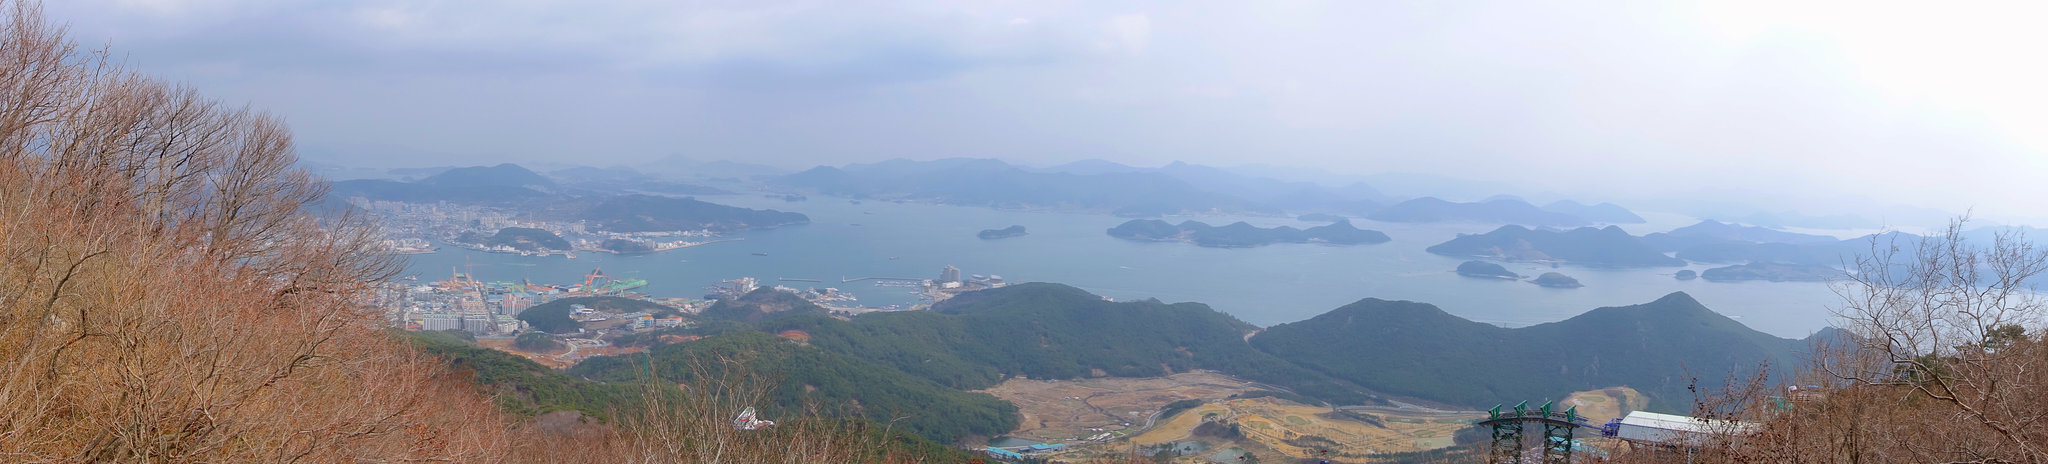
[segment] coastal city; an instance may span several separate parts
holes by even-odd
[[[436,242],[476,251],[534,256],[560,255],[574,259],[577,252],[601,252],[619,254],[645,254],[740,240],[736,238],[724,238],[709,229],[641,232],[614,232],[591,229],[584,221],[542,221],[512,209],[440,202],[430,203],[367,200],[353,197],[349,203],[381,219],[388,248],[400,254],[421,254],[434,252]]]
[[[741,277],[714,283],[698,297],[649,295],[638,291],[649,284],[643,279],[613,277],[596,268],[580,282],[553,283],[482,281],[456,268],[444,280],[424,281],[415,276],[384,283],[376,294],[392,325],[414,331],[459,331],[482,341],[509,340],[526,333],[548,333],[562,338],[570,351],[549,357],[507,349],[559,368],[592,357],[638,350],[607,350],[613,339],[628,335],[691,328],[695,316],[722,300],[734,300],[764,289],[793,295],[823,308],[833,317],[844,319],[870,312],[923,310],[958,293],[1007,286],[1001,276],[970,274],[946,265],[934,279],[872,277],[845,279],[840,284],[866,284],[883,291],[908,290],[918,293],[921,303],[913,305],[862,306],[854,294],[835,287],[817,287],[818,279],[783,279],[771,284],[754,277]]]

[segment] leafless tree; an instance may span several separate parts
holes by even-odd
[[[2040,249],[2019,230],[1999,231],[1988,247],[1968,242],[1964,235],[1967,218],[1959,218],[1935,235],[1900,244],[1898,239],[1871,239],[1871,254],[1857,259],[1851,276],[1833,286],[1846,302],[1834,312],[1850,335],[1851,350],[1840,355],[1817,358],[1819,370],[1851,385],[1896,387],[1955,411],[1959,418],[1999,438],[1999,447],[1955,449],[1974,458],[2048,462],[2048,434],[2041,431],[2048,414],[2037,398],[2048,391],[2048,383],[2042,383],[2040,355],[2026,335],[2027,327],[2038,327],[2046,304],[2030,283],[2048,269],[2048,250]]]
[[[289,131],[274,117],[222,105],[197,93],[128,72],[98,51],[80,51],[28,1],[0,1],[0,217],[0,461],[221,461],[496,460],[508,449],[506,421],[473,387],[448,380],[443,364],[391,341],[364,294],[397,263],[379,247],[372,224],[357,216],[315,216],[325,186],[297,167]]]
[[[2048,254],[2018,231],[1997,232],[1988,244],[1971,242],[1965,235],[1966,216],[1925,238],[1887,234],[1871,237],[1869,252],[1850,261],[1847,278],[1830,283],[1844,304],[1832,310],[1843,335],[1815,340],[1790,385],[1819,387],[1794,390],[1761,382],[1730,383],[1736,391],[1713,395],[1715,417],[1743,420],[1746,426],[1689,452],[1694,462],[1800,462],[1823,463],[1918,462],[2048,462],[2048,430],[2048,344],[2039,337],[2044,301],[2030,283],[2048,269]],[[1622,453],[1617,462],[1656,462],[1650,453]]]

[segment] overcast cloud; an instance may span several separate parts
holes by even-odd
[[[108,43],[134,67],[287,117],[307,158],[347,164],[404,166],[545,161],[624,165],[674,155],[799,167],[897,158],[996,157],[1040,166],[1093,157],[1146,166],[1177,160],[1225,166],[1252,163],[1309,166],[1350,173],[1427,172],[1615,202],[1699,192],[1739,192],[1788,204],[1856,197],[2012,218],[2045,216],[2032,203],[2047,196],[2047,71],[2038,55],[2048,33],[2030,22],[2045,12],[2030,4],[1741,1],[1678,2],[1195,2],[501,1],[64,0],[47,4],[82,43]]]

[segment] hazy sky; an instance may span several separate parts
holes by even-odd
[[[1513,183],[1531,191],[1606,192],[1613,201],[1705,191],[1742,191],[1795,204],[1803,199],[1857,197],[2003,216],[2048,217],[2032,205],[2048,195],[2048,62],[2041,59],[2044,7],[2026,3],[1729,1],[1675,2],[1260,1],[1204,2],[520,1],[63,0],[48,2],[48,12],[87,44],[108,43],[134,66],[288,118],[308,158],[362,165],[423,165],[546,160],[604,165],[640,162],[671,155],[801,166],[896,158],[995,157],[1042,165],[1095,157],[1150,166],[1176,160],[1221,165],[1264,163],[1320,167],[1342,172],[1426,172]]]

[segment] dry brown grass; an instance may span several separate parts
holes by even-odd
[[[1852,277],[1834,285],[1845,301],[1835,314],[1851,335],[1833,343],[1815,345],[1789,385],[1819,385],[1821,389],[1794,396],[1763,378],[1730,382],[1730,389],[1703,395],[1694,415],[1751,421],[1756,428],[1746,433],[1728,433],[1693,450],[1692,462],[1791,462],[1814,463],[1944,462],[2048,463],[2048,348],[2038,325],[2048,306],[2028,283],[2048,269],[2048,251],[2037,249],[2021,235],[2001,235],[1988,244],[1967,243],[1962,233],[1966,219],[1957,219],[1943,234],[1904,243],[1873,240],[1870,254],[1856,260]],[[1683,456],[1645,449],[1619,455],[1619,462],[1662,462]],[[1790,408],[1774,407],[1770,396],[1792,396]]]
[[[891,461],[889,442],[851,423],[804,418],[762,433],[738,433],[727,423],[736,404],[760,400],[760,382],[698,385],[687,396],[645,404],[623,427],[591,426],[559,434],[506,417],[461,374],[387,337],[377,309],[366,305],[370,285],[397,269],[398,261],[379,247],[373,224],[357,216],[314,212],[327,189],[297,167],[290,133],[278,118],[206,99],[195,91],[127,72],[101,52],[80,50],[30,2],[0,0],[0,462],[655,462],[810,463]]]
[[[294,168],[290,135],[276,119],[202,98],[197,93],[125,72],[91,52],[79,52],[31,3],[9,2],[0,31],[0,173],[0,364],[0,458],[12,461],[223,461],[498,460],[509,444],[504,427],[468,427],[505,421],[468,387],[441,378],[442,366],[382,337],[375,311],[360,304],[368,282],[383,276],[395,263],[376,248],[367,222],[343,215],[320,221],[310,209],[325,191],[307,174]]]

